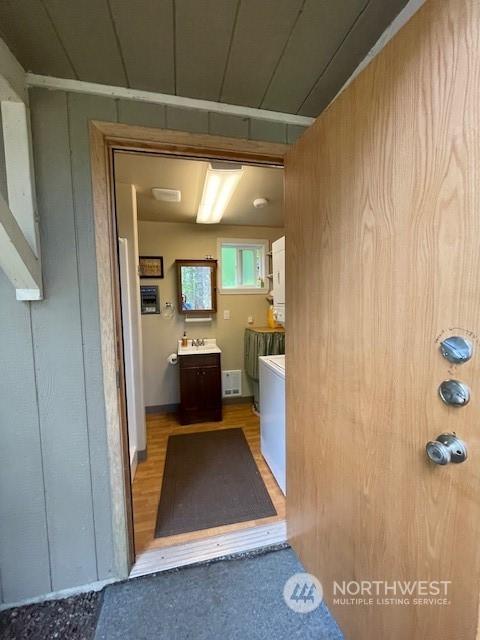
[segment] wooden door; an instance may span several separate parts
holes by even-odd
[[[431,0],[422,9],[286,155],[287,358],[287,514],[289,538],[307,569],[323,582],[327,602],[349,640],[475,640],[477,631],[480,563],[480,245],[480,3],[475,0]],[[447,604],[378,604],[334,604],[334,582],[348,581],[447,581]],[[469,458],[464,464],[437,466],[426,460],[425,443],[443,432],[455,431],[468,444]],[[474,357],[467,363],[453,368],[440,354],[438,341],[450,334],[468,336],[474,344]],[[467,406],[454,409],[443,404],[437,393],[438,385],[446,378],[459,378],[470,386],[473,397]]]

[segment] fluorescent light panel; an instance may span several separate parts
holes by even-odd
[[[243,169],[241,166],[227,165],[223,168],[220,163],[215,166],[209,165],[207,171],[201,200],[197,214],[196,223],[211,224],[219,223],[228,205],[242,175]]]

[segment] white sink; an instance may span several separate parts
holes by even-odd
[[[221,349],[217,346],[216,339],[211,338],[209,339],[205,339],[205,344],[200,346],[194,346],[191,339],[188,340],[188,346],[182,346],[182,342],[180,339],[178,342],[178,349],[177,351],[178,355],[212,354],[217,353],[221,353]]]

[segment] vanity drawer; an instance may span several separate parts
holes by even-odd
[[[199,354],[185,355],[179,356],[180,366],[182,368],[198,367],[205,366],[220,366],[220,353],[215,353],[213,354]]]

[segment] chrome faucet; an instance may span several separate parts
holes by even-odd
[[[195,339],[192,339],[192,346],[204,346],[205,344],[205,338],[199,338]]]

